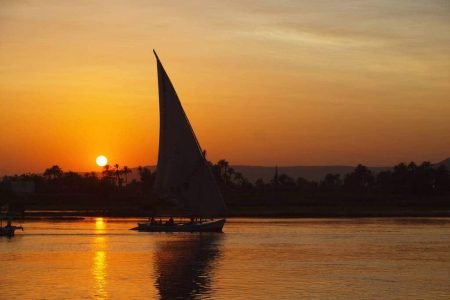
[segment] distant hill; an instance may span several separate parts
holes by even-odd
[[[318,181],[324,178],[326,174],[331,173],[344,175],[353,171],[355,167],[353,166],[282,166],[278,168],[278,174],[285,174],[295,179],[299,177],[306,178],[304,179]],[[237,165],[230,166],[236,171],[242,173],[244,177],[253,182],[260,178],[266,182],[273,178],[275,171],[275,166],[259,166]],[[129,181],[134,179],[139,180],[139,173],[137,168],[133,168],[132,173],[128,175]],[[369,167],[375,173],[376,173],[390,169],[390,167]],[[156,166],[145,166],[154,172]]]
[[[278,174],[285,174],[295,179],[301,177],[310,180],[318,181],[323,179],[328,173],[339,174],[343,177],[354,170],[355,166],[282,166],[278,168]],[[260,178],[266,182],[273,178],[275,171],[275,166],[260,166],[238,165],[231,165],[236,171],[242,173],[244,177],[253,182]],[[130,182],[134,179],[139,180],[139,173],[137,168],[132,168],[132,173],[128,175],[128,181]],[[391,169],[391,167],[368,167],[374,174]],[[450,158],[446,159],[434,165],[445,165],[450,171]],[[156,170],[156,166],[144,166],[152,171]]]
[[[448,170],[450,170],[450,157],[446,159],[436,164],[436,165],[440,166],[441,165],[445,165]]]
[[[354,170],[356,166],[289,166],[285,167],[278,167],[278,174],[285,174],[295,179],[301,177],[310,180],[318,181],[323,179],[328,173],[339,174],[343,177]],[[261,166],[256,166],[236,165],[232,166],[236,171],[240,172],[248,179],[252,182],[255,182],[258,178],[262,178],[266,182],[274,177],[275,167]],[[393,167],[368,167],[372,172],[376,174],[383,171],[387,171]],[[445,165],[450,171],[450,158],[448,158],[434,165]]]
[[[278,167],[278,174],[285,174],[295,179],[299,177],[309,180],[319,181],[325,177],[327,173],[339,174],[342,176],[353,171],[355,167],[353,166],[291,166],[283,167]],[[275,167],[261,166],[255,166],[235,165],[237,166],[232,166],[236,171],[241,172],[244,176],[252,182],[254,182],[259,178],[263,179],[266,182],[273,178],[275,171]],[[371,167],[370,169],[376,173],[390,169],[390,167]]]

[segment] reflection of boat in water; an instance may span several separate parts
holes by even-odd
[[[223,236],[214,234],[203,234],[201,235],[179,235],[175,237],[177,239],[166,240],[158,242],[155,257],[155,285],[158,291],[161,299],[190,299],[203,298],[211,292],[214,264],[217,259],[220,255],[220,245]]]
[[[154,190],[160,199],[167,202],[174,203],[184,211],[183,216],[191,217],[189,222],[174,224],[174,222],[168,222],[164,225],[156,222],[141,223],[134,229],[141,231],[183,232],[212,231],[221,232],[226,219],[211,220],[207,222],[201,220],[224,216],[226,207],[218,186],[205,155],[206,151],[202,150],[174,88],[155,51],[157,62],[159,95],[160,115],[160,126],[159,149],[157,169]]]

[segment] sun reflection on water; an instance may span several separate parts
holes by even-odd
[[[98,217],[96,218],[95,219],[95,223],[96,233],[103,233],[105,231],[106,225],[106,224],[103,217]]]
[[[93,273],[95,280],[95,297],[98,299],[106,299],[107,297],[106,286],[106,281],[105,276],[106,272],[106,255],[105,251],[97,251],[95,252],[94,263]]]
[[[94,250],[92,273],[95,284],[95,293],[94,295],[96,299],[108,299],[108,294],[106,290],[106,270],[107,266],[106,259],[107,257],[105,249],[106,244],[105,237],[101,236],[97,236],[94,240],[93,244],[95,251]],[[103,220],[96,220],[96,229],[100,229],[98,225],[104,226]]]

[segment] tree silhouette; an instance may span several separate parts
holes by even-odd
[[[75,172],[69,171],[70,172],[65,172],[61,178],[61,182],[63,186],[64,184],[64,188],[71,191],[80,190],[81,184],[82,184],[81,179],[82,181],[82,176]]]
[[[49,180],[52,179],[60,178],[63,174],[63,172],[61,168],[57,165],[53,165],[52,167],[46,169],[44,173],[44,177],[45,175]]]
[[[392,177],[391,180],[393,188],[395,193],[406,193],[411,191],[411,187],[410,172],[412,165],[408,167],[405,163],[401,163],[393,167]]]
[[[233,180],[235,181],[237,185],[242,186],[245,179],[242,174],[243,173],[238,172],[234,172]]]
[[[417,166],[414,163],[414,169],[411,170],[412,182],[412,192],[419,195],[430,194],[434,191],[435,185],[435,180],[434,175],[435,171],[430,162],[423,162],[421,165]]]
[[[220,160],[215,164],[211,164],[212,170],[218,181],[228,204],[235,205],[243,204],[247,205],[270,204],[285,205],[304,203],[334,203],[337,198],[341,204],[344,200],[352,204],[356,196],[361,196],[365,199],[372,201],[381,201],[382,206],[388,203],[413,203],[417,205],[423,200],[431,205],[436,205],[436,211],[442,208],[443,202],[448,207],[450,192],[450,174],[445,165],[433,165],[428,162],[417,164],[413,162],[407,164],[401,163],[388,170],[378,173],[375,177],[367,167],[359,165],[342,180],[340,174],[328,174],[318,183],[314,181],[300,178],[295,181],[286,174],[279,174],[277,167],[269,183],[260,178],[253,185],[243,174],[233,169],[226,160]],[[24,196],[21,201],[28,201],[33,205],[50,204],[53,208],[60,203],[69,203],[75,207],[81,203],[97,204],[101,207],[115,203],[122,205],[131,199],[135,199],[135,203],[157,203],[151,202],[154,196],[151,192],[156,173],[147,168],[138,167],[140,181],[134,181],[128,185],[128,174],[132,171],[125,165],[121,170],[118,163],[113,166],[107,165],[103,168],[101,179],[94,172],[83,174],[69,171],[65,172],[57,165],[47,168],[42,175],[28,173],[10,176],[4,176],[0,183],[0,202],[10,201],[22,197],[15,194],[13,187],[21,185],[14,182],[34,182],[36,194]],[[124,178],[127,188],[118,191],[116,186],[121,184]],[[87,193],[85,197],[79,197],[81,193]]]
[[[156,176],[156,172],[152,173],[151,170],[145,167],[138,166],[138,170],[142,187],[142,191],[146,196],[151,191],[154,181],[154,180]]]
[[[434,186],[437,193],[442,194],[450,192],[450,175],[448,170],[445,165],[440,165],[435,171],[435,177]]]
[[[395,188],[393,184],[393,175],[392,171],[388,170],[387,171],[383,171],[377,174],[376,178],[376,182],[375,187],[376,185],[376,191],[380,194],[392,194],[395,190]]]
[[[265,184],[263,179],[262,178],[258,178],[255,183],[255,187],[259,189],[261,189],[265,187]]]
[[[105,177],[106,176],[110,175],[110,166],[111,165],[107,164],[103,167],[102,173]]]
[[[352,173],[347,174],[344,181],[344,185],[348,191],[353,192],[359,193],[363,192],[367,192],[374,182],[374,178],[370,170],[365,166],[359,164]]]
[[[103,174],[102,180],[110,184],[114,184],[114,172],[111,168],[109,164],[107,164],[103,167],[102,176]]]
[[[229,187],[232,186],[232,178],[236,172],[233,168],[231,168],[228,161],[222,159],[218,161],[216,165],[213,165],[212,169],[214,174],[215,174],[217,180],[224,185]]]
[[[278,181],[280,186],[285,187],[293,187],[295,186],[295,182],[292,178],[285,174],[282,174],[278,176]]]
[[[119,167],[119,164],[116,163],[114,166],[114,173],[115,177],[116,185],[120,187],[121,185],[121,181],[120,174],[121,176],[121,171]]]
[[[330,174],[326,174],[325,178],[320,182],[320,189],[325,192],[335,192],[339,190],[341,188],[342,182],[340,178],[340,174],[334,174],[328,173]]]
[[[122,170],[123,175],[124,173],[125,179],[125,187],[128,183],[128,173],[129,175],[132,171],[126,166],[124,166]]]

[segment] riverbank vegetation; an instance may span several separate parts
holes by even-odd
[[[374,174],[370,169],[362,165],[356,166],[352,172],[344,175],[338,174],[327,174],[321,181],[313,181],[302,178],[292,178],[274,168],[273,178],[266,182],[261,179],[251,182],[242,174],[234,170],[226,160],[221,160],[215,164],[211,163],[212,171],[222,191],[231,215],[245,216],[362,216],[405,215],[448,215],[450,210],[450,177],[448,169],[443,165],[435,166],[428,162],[407,164],[401,163],[388,170]],[[117,165],[105,166],[101,174],[65,171],[56,165],[48,168],[41,174],[25,174],[3,177],[0,183],[0,203],[7,203],[17,211],[32,210],[95,210],[106,214],[129,215],[147,214],[157,210],[162,211],[171,209],[151,192],[156,173],[144,167],[138,167],[140,180],[129,180],[130,168]]]

